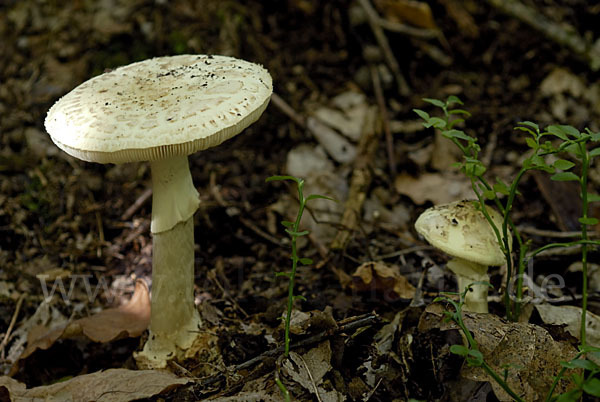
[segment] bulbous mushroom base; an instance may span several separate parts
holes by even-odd
[[[143,350],[134,354],[137,365],[140,369],[158,369],[165,368],[169,361],[182,361],[187,358],[193,357],[193,353],[190,353],[193,348],[194,343],[201,337],[198,332],[202,323],[198,314],[184,326],[182,326],[178,332],[172,336],[158,335],[150,331],[148,339],[143,348]]]
[[[149,366],[156,368],[161,368],[166,366],[168,360],[175,359],[180,361],[186,350],[191,347],[202,328],[202,322],[194,303],[194,257],[193,218],[191,217],[185,221],[177,224],[171,230],[153,234],[153,259],[151,313],[150,334],[142,352],[137,354],[136,361],[146,360]]]

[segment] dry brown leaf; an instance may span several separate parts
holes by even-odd
[[[352,276],[353,280],[351,288],[360,292],[373,291],[382,293],[386,296],[393,300],[399,298],[408,299],[412,299],[415,293],[415,289],[405,277],[401,275],[397,266],[392,265],[388,265],[382,262],[368,262],[359,266]]]
[[[148,288],[143,280],[137,280],[134,293],[130,301],[126,304],[117,308],[108,309],[91,316],[76,320],[66,325],[50,329],[45,326],[37,326],[29,332],[27,347],[21,355],[20,360],[25,358],[38,349],[46,350],[53,345],[56,340],[83,335],[95,342],[106,342],[125,337],[139,337],[147,327],[150,320],[150,301]]]
[[[463,313],[463,319],[466,326],[473,335],[486,362],[498,373],[502,373],[506,366],[508,371],[507,382],[511,389],[527,401],[535,401],[543,399],[561,368],[560,361],[568,361],[575,357],[577,350],[569,343],[562,341],[555,341],[545,329],[534,324],[509,322],[495,315],[489,314]],[[419,322],[419,331],[426,331],[436,328],[442,330],[459,329],[453,322],[444,322],[444,307],[439,304],[432,304],[426,308]],[[461,371],[461,376],[470,380],[490,382],[496,396],[500,401],[512,401],[511,397],[488,375],[481,368],[464,365]],[[568,379],[562,379],[555,390],[556,394],[565,392],[570,384]]]
[[[421,205],[427,201],[431,201],[436,205],[449,203],[457,200],[474,198],[474,194],[469,179],[463,174],[448,172],[442,173],[425,173],[416,178],[407,174],[400,174],[396,176],[395,183],[395,187],[398,192],[411,198],[416,204]]]
[[[343,396],[330,385],[324,383],[324,377],[332,368],[331,362],[332,352],[329,341],[323,341],[316,347],[301,355],[295,352],[290,352],[289,359],[286,360],[282,366],[284,372],[291,378],[307,390],[313,394],[318,392],[319,400],[326,402],[336,402],[342,400]]]
[[[106,402],[122,402],[151,397],[162,393],[176,386],[188,383],[188,379],[180,378],[169,372],[164,371],[146,370],[109,369],[105,371],[79,376],[66,381],[46,386],[41,386],[29,389],[23,384],[9,377],[0,377],[0,398],[7,394],[12,401],[89,401],[96,400]]]
[[[575,306],[555,306],[547,304],[537,304],[535,307],[544,323],[551,325],[564,325],[567,332],[577,339],[580,339],[580,331],[582,308]],[[600,317],[588,311],[586,313],[586,342],[591,346],[600,347]]]
[[[410,0],[376,0],[375,4],[380,11],[384,14],[386,18],[392,21],[400,22],[427,29],[437,29],[430,6],[425,2]]]

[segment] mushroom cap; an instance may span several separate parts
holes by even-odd
[[[272,80],[267,70],[259,65],[230,57],[213,55],[177,55],[150,59],[121,67],[93,78],[81,84],[54,104],[46,116],[45,127],[55,144],[69,154],[83,160],[102,163],[117,163],[154,160],[175,156],[182,156],[215,146],[234,136],[258,119],[268,104],[272,91]]]
[[[432,207],[428,209],[421,214],[415,223],[415,228],[430,244],[452,256],[487,266],[496,266],[503,265],[506,261],[493,230],[483,214],[478,208],[478,202],[465,200]],[[497,211],[490,207],[486,207],[488,213],[498,228],[502,226],[503,218]],[[509,246],[512,246],[512,238],[509,233]]]

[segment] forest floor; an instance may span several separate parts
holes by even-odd
[[[443,291],[457,291],[454,275],[446,269],[447,255],[429,245],[413,228],[419,213],[432,206],[474,197],[469,180],[452,165],[462,159],[456,147],[433,129],[425,129],[413,108],[440,115],[424,98],[459,97],[472,115],[459,128],[478,140],[489,180],[513,180],[527,154],[526,134],[512,129],[522,120],[600,130],[600,81],[592,52],[589,59],[487,2],[447,0],[424,2],[397,0],[326,1],[134,0],[71,1],[8,0],[0,5],[0,364],[0,393],[0,399],[49,398],[79,400],[154,400],[283,401],[275,380],[277,374],[297,401],[511,400],[481,368],[469,367],[449,346],[464,342],[457,327],[443,319],[451,304],[432,302]],[[152,253],[150,169],[147,163],[108,165],[86,163],[66,155],[52,143],[43,125],[46,112],[56,100],[90,77],[137,60],[180,53],[229,55],[261,64],[272,74],[275,95],[260,120],[221,146],[189,156],[193,179],[202,200],[195,218],[196,266],[195,299],[208,333],[215,335],[219,359],[208,364],[198,357],[168,366],[172,374],[138,370],[133,356],[147,336]],[[582,294],[580,250],[570,250],[539,255],[528,268],[528,300],[517,323],[505,320],[506,267],[490,268],[489,314],[464,313],[465,324],[474,333],[485,359],[500,372],[508,369],[508,383],[526,400],[542,400],[561,362],[575,356]],[[547,173],[525,173],[510,217],[535,248],[580,230],[581,203],[575,183],[550,181]],[[264,182],[267,177],[285,173],[306,179],[305,194],[329,195],[340,202],[320,200],[310,204],[300,227],[312,232],[300,241],[300,254],[315,261],[298,269],[295,292],[305,298],[295,301],[291,324],[292,354],[284,363],[280,360],[288,282],[275,273],[290,270],[290,241],[280,221],[294,219],[298,206],[295,187],[285,182]],[[599,7],[583,0],[522,0],[546,26],[573,31],[585,41],[598,40]],[[599,253],[592,249],[589,258],[589,344],[600,347],[600,324],[593,313],[600,313]],[[600,164],[589,168],[589,192],[600,189]],[[592,238],[600,233],[598,225],[588,227]],[[592,206],[590,216],[600,218],[600,209]],[[560,392],[571,386],[560,382]],[[372,10],[380,19],[368,19]]]

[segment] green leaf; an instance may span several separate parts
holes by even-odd
[[[316,194],[311,194],[313,195],[309,195],[306,199],[306,203],[307,202],[314,199],[322,199],[329,200],[334,202],[338,202],[338,200],[334,199],[334,198],[322,195]]]
[[[556,181],[579,181],[579,177],[575,174],[571,172],[561,172],[555,174],[551,176],[551,180]]]
[[[297,295],[293,296],[293,299],[296,300],[306,301],[307,300],[304,296],[300,295]]]
[[[298,237],[307,235],[311,232],[307,230],[299,232],[298,232],[288,229],[286,229],[285,232],[292,236]]]
[[[537,132],[539,132],[539,128],[538,124],[535,123],[530,121],[524,121],[517,123],[520,125],[532,128],[534,130]],[[522,128],[517,126],[516,129]]]
[[[432,126],[436,128],[442,129],[446,127],[447,123],[444,119],[437,117],[431,117],[428,122],[427,124],[431,127]]]
[[[559,146],[559,151],[564,151],[573,153],[579,157],[580,155],[579,145],[578,144],[571,141],[569,141]]]
[[[590,157],[595,157],[600,155],[600,147],[596,147],[598,148],[595,148],[590,151],[589,152]]]
[[[464,167],[465,171],[465,173],[469,177],[479,177],[483,175],[485,173],[486,169],[479,161],[479,163],[475,162],[467,162]]]
[[[470,349],[468,355],[467,361],[469,365],[477,367],[481,366],[483,363],[483,357],[482,353],[478,350],[474,349]]]
[[[286,221],[281,221],[281,223],[284,227],[289,228],[293,227],[295,223],[296,222]]]
[[[593,141],[595,142],[600,141],[600,132],[595,133],[590,130],[586,128],[586,131],[589,133],[592,140]]]
[[[450,122],[449,123],[447,128],[450,129],[451,129],[457,124],[464,122],[465,120],[461,118],[457,118],[459,119],[455,119]]]
[[[580,138],[580,132],[572,126],[564,125],[551,125],[546,128],[546,131],[550,134],[555,136],[563,140],[568,140],[568,136],[571,136],[575,138]]]
[[[575,163],[572,162],[564,159],[557,159],[553,164],[553,166],[557,169],[564,170],[568,170],[574,166],[575,166]]]
[[[525,139],[526,143],[529,147],[533,149],[537,149],[538,148],[538,144],[537,143],[534,139],[530,137],[526,137]]]
[[[463,345],[454,344],[456,345],[450,345],[450,352],[454,354],[466,357],[469,353],[469,349]]]
[[[593,377],[589,379],[583,384],[583,391],[590,395],[597,396],[595,397],[600,397],[600,379],[596,378],[597,377]]]
[[[298,261],[303,265],[311,265],[313,264],[313,260],[309,258],[300,258]]]
[[[454,109],[449,111],[449,114],[459,114],[469,116],[471,116],[471,113],[463,109]]]
[[[423,98],[422,100],[433,105],[441,108],[445,108],[446,106],[447,105],[443,102],[437,99],[427,98]]]
[[[291,276],[291,274],[287,272],[276,272],[275,275],[277,277],[285,277],[290,278]]]
[[[571,136],[575,138],[579,138],[581,135],[580,131],[574,127],[569,125],[559,125],[559,126],[566,134]]]
[[[588,193],[587,198],[589,203],[590,202],[596,202],[600,201],[600,195],[593,193]]]
[[[497,180],[495,184],[493,186],[494,191],[503,195],[507,196],[510,194],[510,190],[507,184],[503,182],[500,178],[495,179]]]
[[[578,219],[579,222],[584,225],[597,225],[599,222],[597,218],[590,217],[584,218],[582,217]]]
[[[414,109],[412,110],[424,120],[427,121],[429,121],[430,117],[430,115],[426,112],[422,110],[418,109]]]
[[[581,398],[582,394],[581,390],[576,389],[559,395],[555,402],[572,402],[577,401]]]
[[[592,361],[585,359],[575,359],[568,362],[561,362],[561,366],[572,369],[580,369],[593,370],[597,366]]]
[[[451,95],[447,98],[446,103],[446,105],[449,106],[455,103],[460,104],[458,105],[463,105],[463,103],[457,96]]]
[[[492,200],[496,198],[496,193],[495,191],[490,189],[491,190],[487,190],[483,191],[483,196],[489,200]]]
[[[533,136],[533,138],[537,138],[538,136],[538,134],[530,129],[531,128],[517,126],[512,129],[517,130],[525,132]]]
[[[470,136],[469,136],[462,131],[453,129],[455,130],[449,130],[442,133],[445,137],[450,138],[454,138],[469,141],[475,141],[476,139]]]
[[[293,176],[288,176],[274,175],[276,176],[271,176],[269,177],[265,180],[266,182],[279,181],[291,180],[297,183],[299,183],[303,181],[303,180]]]

